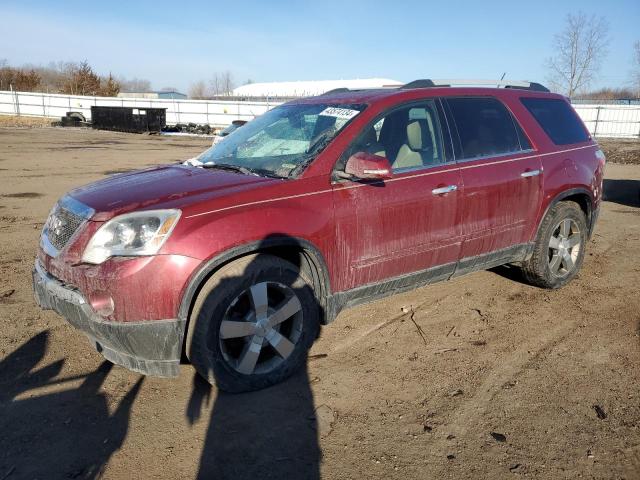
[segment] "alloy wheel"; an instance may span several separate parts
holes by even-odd
[[[230,303],[220,324],[219,336],[220,348],[226,363],[238,372],[245,375],[269,373],[279,367],[292,353],[301,337],[303,322],[303,312],[300,300],[291,288],[278,282],[260,282],[243,291]]]
[[[580,252],[582,239],[581,234],[577,222],[569,218],[565,218],[559,222],[552,234],[549,243],[549,268],[552,274],[558,277],[564,277],[570,273],[575,267]]]

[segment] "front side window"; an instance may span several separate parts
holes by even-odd
[[[503,104],[495,98],[475,97],[461,97],[459,98],[450,98],[446,100],[452,113],[460,142],[461,155],[462,159],[469,159],[510,153],[522,150],[519,134],[511,114]],[[526,149],[531,148],[527,141]],[[527,138],[522,135],[523,139]]]
[[[395,109],[366,127],[344,155],[338,168],[343,168],[349,156],[359,152],[365,152],[388,158],[394,171],[399,171],[436,165],[444,162],[441,130],[435,101],[429,100]]]
[[[204,166],[234,168],[254,174],[283,177],[297,176],[333,139],[344,127],[364,109],[364,105],[295,104],[276,107],[238,129],[226,139],[207,150],[196,158]]]

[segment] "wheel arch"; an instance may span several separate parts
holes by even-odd
[[[552,207],[562,201],[572,201],[578,204],[585,215],[588,227],[588,236],[590,237],[593,229],[594,209],[594,199],[592,194],[587,188],[581,187],[566,190],[556,195],[548,204],[542,215],[539,217],[536,228],[534,239],[537,238],[542,222]]]
[[[183,342],[182,349],[185,353],[185,342],[190,326],[190,317],[193,306],[201,288],[211,276],[222,267],[245,256],[260,253],[270,254],[283,259],[295,265],[310,276],[314,284],[317,300],[322,310],[320,317],[323,324],[330,323],[332,319],[327,307],[328,299],[331,294],[331,289],[328,268],[324,257],[318,248],[312,243],[307,240],[286,235],[273,234],[262,240],[234,247],[219,254],[205,262],[191,278],[183,293],[178,313],[178,318],[184,321]]]

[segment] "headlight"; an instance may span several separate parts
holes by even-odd
[[[96,264],[100,264],[110,257],[115,256],[142,256],[156,254],[170,235],[180,216],[180,210],[155,210],[130,213],[115,217],[100,227],[95,233],[86,247],[82,258],[83,262]]]

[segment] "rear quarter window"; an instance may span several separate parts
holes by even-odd
[[[566,145],[584,142],[589,140],[589,135],[575,112],[566,101],[559,99],[535,98],[520,98],[523,104],[532,115],[555,145]]]

